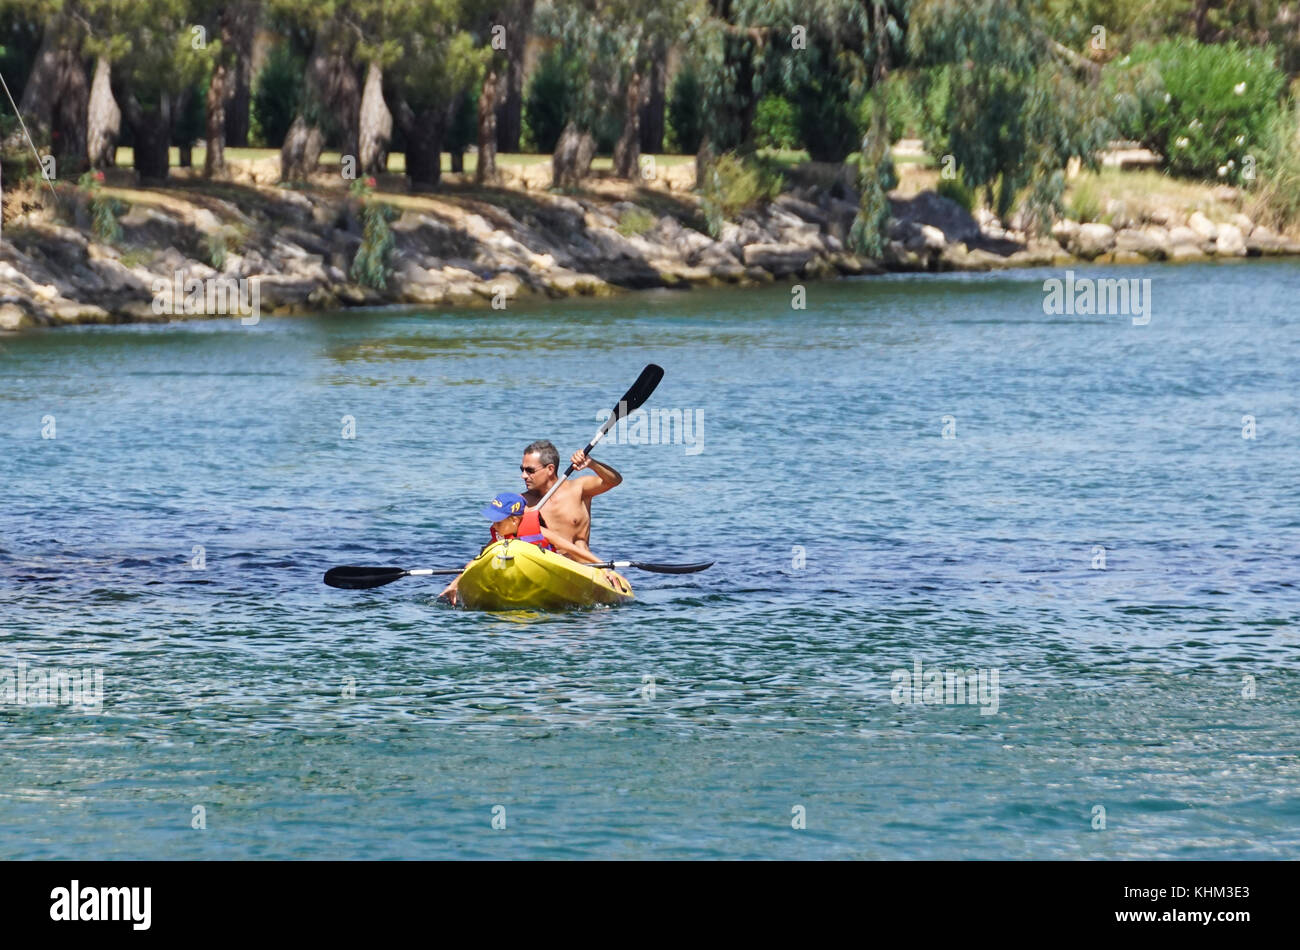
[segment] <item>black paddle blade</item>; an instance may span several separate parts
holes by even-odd
[[[664,374],[664,369],[656,364],[648,364],[631,387],[614,407],[610,415],[595,437],[584,449],[584,453],[590,453],[597,441],[615,425],[623,417],[641,407],[657,387]],[[565,479],[573,473],[574,467],[571,463],[564,473]]]
[[[332,587],[343,589],[367,589],[382,586],[406,576],[406,571],[401,568],[342,566],[329,569],[324,576],[324,583]]]
[[[664,376],[664,369],[656,364],[648,364],[635,382],[625,394],[613,410],[613,416],[615,421],[624,414],[634,411],[642,406],[654,391]]]
[[[629,566],[649,572],[669,574],[683,574],[699,572],[711,567],[715,562],[704,562],[692,564],[666,564],[632,561]]]

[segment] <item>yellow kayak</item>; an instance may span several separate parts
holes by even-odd
[[[605,571],[584,565],[525,541],[514,539],[495,542],[467,567],[459,581],[458,590],[466,608],[482,610],[503,610],[526,609],[555,610],[599,604],[618,604],[634,600],[630,584],[621,575],[612,572],[613,582],[608,578]]]

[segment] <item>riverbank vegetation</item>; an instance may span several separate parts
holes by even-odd
[[[110,246],[122,239],[115,219],[150,206],[144,195],[185,187],[184,201],[205,193],[240,210],[203,240],[208,261],[232,259],[230,227],[245,228],[263,187],[340,199],[337,227],[355,228],[361,256],[340,269],[370,289],[386,287],[400,195],[466,195],[511,212],[523,192],[637,205],[604,209],[624,238],[640,238],[665,213],[716,241],[737,227],[736,260],[744,258],[746,223],[784,194],[802,202],[812,224],[856,208],[841,250],[891,266],[900,262],[900,206],[923,186],[1022,246],[1061,235],[1060,226],[1157,221],[1162,205],[1220,220],[1242,212],[1277,236],[1300,227],[1300,4],[1278,0],[1033,0],[229,0],[0,0],[0,75],[15,98],[0,120],[6,231],[19,236],[44,221],[73,227]]]

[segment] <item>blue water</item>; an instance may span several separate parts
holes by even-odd
[[[808,285],[808,310],[792,311],[788,286],[514,305],[508,312],[381,312],[34,332],[0,337],[0,667],[100,669],[103,710],[0,704],[0,858],[1121,858],[1294,858],[1300,854],[1300,266],[1290,261],[1079,272],[1152,277],[1153,314],[1145,327],[1124,316],[1044,316],[1043,271],[879,278]],[[545,436],[569,454],[592,436],[598,417],[649,361],[668,371],[650,406],[693,413],[697,444],[610,444],[594,454],[624,472],[625,483],[594,502],[593,548],[602,555],[664,561],[718,559],[711,571],[682,577],[629,572],[639,600],[626,607],[550,615],[465,613],[436,602],[441,581],[411,578],[368,593],[327,589],[320,575],[333,564],[460,565],[486,538],[477,510],[494,492],[517,489],[521,447]],[[895,703],[895,676],[922,668],[998,675],[997,703]]]

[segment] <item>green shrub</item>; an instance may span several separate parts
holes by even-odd
[[[973,191],[964,184],[959,177],[952,179],[941,179],[936,189],[936,193],[957,203],[968,212],[973,211],[975,206],[975,196]]]
[[[723,153],[707,167],[701,189],[701,208],[710,234],[716,238],[720,233],[723,224],[743,211],[755,209],[774,199],[781,191],[783,177],[774,165],[755,156],[741,157],[734,153]]]
[[[1267,127],[1277,110],[1277,100],[1285,79],[1266,50],[1239,47],[1235,43],[1204,45],[1186,38],[1140,45],[1105,70],[1119,128],[1165,156],[1167,168],[1175,174],[1240,182],[1244,156],[1259,149]]]
[[[868,128],[878,101],[883,100],[891,137],[895,141],[901,138],[922,138],[925,133],[924,108],[924,89],[918,76],[904,72],[890,73],[881,84],[871,89],[860,101],[858,109],[858,123],[861,128]]]
[[[795,149],[800,146],[795,106],[788,98],[769,93],[760,99],[756,106],[753,128],[756,146],[760,148]]]
[[[1102,198],[1097,180],[1091,176],[1081,176],[1070,186],[1070,196],[1065,209],[1067,217],[1081,223],[1089,223],[1099,221],[1103,212]]]
[[[860,150],[863,126],[858,119],[858,108],[850,85],[836,74],[815,77],[799,87],[793,99],[799,143],[807,149],[812,160],[823,162],[841,162],[851,153]]]
[[[219,229],[203,235],[201,242],[207,262],[213,269],[219,272],[224,270],[228,252],[226,236],[223,230]]]
[[[573,112],[577,97],[575,86],[577,79],[576,67],[565,58],[562,47],[558,46],[542,56],[528,87],[523,107],[522,123],[524,147],[532,151],[543,153],[553,152],[565,125]]]
[[[699,149],[703,136],[703,119],[701,106],[703,91],[697,74],[690,66],[681,68],[675,79],[670,93],[667,111],[666,135],[670,150],[682,154],[695,154]]]
[[[860,195],[858,212],[853,220],[848,237],[849,247],[857,253],[877,258],[883,255],[888,240],[888,225],[891,209],[888,192],[897,186],[897,175],[890,152],[890,135],[885,109],[877,108],[856,158],[857,178]]]
[[[250,144],[259,147],[280,148],[296,113],[300,107],[303,94],[303,80],[306,64],[302,57],[295,55],[288,44],[280,44],[272,48],[265,65],[255,79],[250,111]]]
[[[242,252],[247,236],[246,230],[238,225],[222,225],[217,230],[205,233],[200,240],[201,247],[208,264],[218,271],[224,270],[229,252]]]
[[[625,237],[644,234],[654,226],[656,219],[653,215],[643,209],[635,207],[623,211],[619,219],[616,230]]]
[[[102,196],[102,185],[105,176],[102,171],[87,171],[79,179],[78,186],[87,198],[93,233],[100,242],[106,244],[115,244],[122,239],[122,230],[117,218],[127,209],[118,199]]]
[[[1300,103],[1291,102],[1285,108],[1275,111],[1263,133],[1261,148],[1249,157],[1255,161],[1246,163],[1247,167],[1254,166],[1253,209],[1256,220],[1278,230],[1288,230],[1300,226]]]
[[[389,223],[399,217],[399,212],[392,206],[371,199],[377,181],[372,178],[354,180],[350,188],[351,195],[364,201],[361,213],[363,225],[363,237],[350,270],[351,277],[360,285],[381,290],[386,289],[390,258],[395,242]]]

